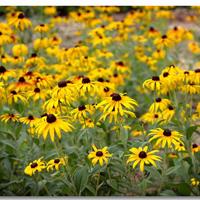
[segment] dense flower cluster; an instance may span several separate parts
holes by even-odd
[[[158,181],[155,194],[159,194],[164,188],[167,181],[194,186],[199,187],[200,165],[199,155],[200,151],[199,137],[200,105],[200,65],[196,56],[200,54],[199,42],[194,32],[184,26],[168,26],[168,22],[176,17],[174,7],[153,7],[133,8],[119,19],[115,16],[120,11],[120,7],[83,7],[64,15],[59,14],[57,7],[41,7],[43,18],[36,19],[32,16],[28,16],[16,7],[6,7],[4,21],[0,22],[0,122],[0,132],[14,132],[13,137],[17,148],[16,152],[21,152],[15,159],[18,163],[23,158],[19,170],[30,176],[42,175],[41,179],[59,178],[65,176],[66,180],[60,182],[72,188],[67,194],[81,194],[86,189],[93,194],[97,195],[100,188],[110,187],[114,191],[120,191],[124,194],[130,191],[134,194],[145,194],[147,185],[152,185]],[[71,44],[68,37],[61,30],[76,25],[75,32],[70,36],[78,39]],[[200,8],[193,7],[194,16],[189,15],[183,20],[195,22],[200,18]],[[181,48],[195,60],[192,64],[186,63],[184,56],[180,58],[178,54],[182,52]],[[131,185],[129,189],[121,189],[117,182],[127,181],[123,187]],[[6,145],[11,136],[5,139],[2,135],[2,144]],[[133,184],[138,185],[140,189],[132,191]],[[179,167],[184,170],[183,175],[179,173]],[[195,196],[199,192],[190,190]],[[44,173],[52,170],[55,174]],[[87,185],[89,178],[94,181]],[[45,157],[47,164],[43,159],[39,156]],[[87,167],[87,171],[79,172]],[[92,188],[95,181],[96,189]],[[105,173],[105,180],[101,174]],[[141,187],[139,182],[144,183]],[[155,177],[159,175],[164,178]]]

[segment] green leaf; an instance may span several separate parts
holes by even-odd
[[[181,183],[177,185],[176,184],[176,188],[179,195],[185,196],[189,196],[191,192],[191,190],[190,186],[186,183]]]
[[[83,167],[81,168],[80,168],[75,171],[74,178],[74,182],[77,190],[80,195],[81,193],[85,188],[87,184],[89,176],[89,174],[87,168],[88,167]]]
[[[167,175],[169,175],[177,171],[180,167],[180,165],[176,165],[176,166],[171,167],[167,169],[166,174]]]
[[[176,196],[176,193],[174,191],[170,190],[165,190],[161,192],[160,195],[161,196]]]
[[[193,133],[197,130],[198,126],[192,126],[186,129],[186,138],[189,139],[191,138]]]
[[[110,179],[106,181],[108,185],[112,187],[114,190],[118,191],[118,185],[116,180],[112,179],[110,181]]]

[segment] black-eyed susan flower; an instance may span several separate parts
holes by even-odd
[[[92,105],[81,105],[79,106],[78,107],[78,108],[73,109],[71,112],[72,117],[75,119],[82,120],[82,119],[86,119],[88,116],[88,114],[92,114],[93,113],[93,109],[94,110]]]
[[[11,104],[15,103],[19,101],[24,102],[22,103],[27,103],[27,98],[26,100],[24,92],[14,90],[10,90],[12,91],[9,91],[8,98],[8,103]]]
[[[15,76],[15,72],[11,70],[6,69],[4,66],[0,66],[0,79],[2,79],[6,81],[8,81],[6,80],[10,77],[14,77]]]
[[[104,162],[107,164],[108,164],[108,160],[111,156],[112,158],[112,154],[109,153],[107,149],[109,147],[105,147],[101,149],[99,149],[94,145],[92,145],[92,147],[94,151],[90,152],[88,156],[89,157],[87,158],[92,160],[92,164],[95,165],[99,162],[100,166],[103,166]]]
[[[28,53],[28,49],[27,45],[23,44],[17,44],[12,47],[12,51],[13,55],[18,57],[27,55]]]
[[[109,96],[111,97],[105,97],[105,100],[104,100],[98,104],[96,108],[101,108],[103,113],[101,119],[105,120],[108,115],[113,114],[114,116],[114,120],[116,123],[117,119],[117,118],[120,114],[120,116],[129,115],[134,118],[136,117],[134,113],[131,111],[134,111],[136,106],[138,106],[137,102],[133,99],[125,95],[116,93],[113,93]]]
[[[30,127],[33,127],[37,121],[39,119],[37,118],[32,115],[28,115],[27,117],[22,117],[18,120],[24,124],[30,125]]]
[[[147,112],[141,116],[140,119],[142,122],[146,123],[150,123],[152,124],[157,123],[162,121],[163,119],[161,112]]]
[[[46,140],[48,133],[53,143],[54,141],[55,132],[60,140],[61,138],[61,130],[68,132],[72,131],[73,126],[68,122],[55,114],[46,114],[46,115],[39,119],[38,119],[36,124],[35,125],[35,129],[39,137],[42,135],[45,141]]]
[[[191,150],[192,148],[192,153],[196,153],[200,151],[200,145],[199,145],[195,143],[193,143],[192,146]]]
[[[66,164],[67,160],[67,157],[62,157],[60,158],[53,159],[49,161],[48,160],[47,167],[47,171],[53,170],[54,169],[58,171],[61,166],[65,166],[67,163]]]
[[[20,117],[20,115],[16,113],[8,113],[0,115],[0,119],[1,121],[6,123],[11,121],[16,122],[18,122]]]
[[[152,137],[149,140],[149,142],[156,140],[156,141],[155,145],[158,146],[156,145],[161,145],[162,149],[163,148],[166,146],[170,148],[172,148],[172,145],[176,146],[177,144],[178,143],[176,142],[184,144],[183,143],[181,139],[184,136],[177,131],[175,131],[168,129],[164,129],[164,130],[160,128],[156,128],[158,129],[152,129],[148,135]]]
[[[25,16],[23,12],[19,12],[16,17],[12,18],[9,22],[9,24],[15,26],[15,28],[21,30],[19,31],[23,31],[28,28],[32,26],[32,25],[31,21],[27,18]]]
[[[144,81],[143,86],[145,88],[147,88],[153,91],[157,91],[161,90],[162,84],[161,80],[160,80],[159,76],[153,76],[152,79],[147,79],[149,80]]]
[[[144,170],[144,165],[152,165],[157,168],[156,162],[154,161],[161,161],[161,157],[160,157],[154,154],[160,151],[157,150],[149,151],[148,150],[148,146],[144,146],[146,147],[142,147],[136,148],[134,147],[128,150],[131,152],[131,153],[128,158],[127,163],[133,162],[133,163],[132,167],[135,168],[139,163],[140,165],[140,171],[143,172]]]
[[[175,114],[175,110],[174,106],[170,105],[169,104],[165,110],[163,110],[162,115],[163,119],[167,122],[171,120]]]
[[[190,181],[191,181],[191,185],[194,187],[195,187],[199,186],[200,182],[197,178],[191,178]]]
[[[44,33],[49,31],[49,26],[46,24],[41,24],[37,25],[34,29],[35,32]]]
[[[39,99],[45,100],[47,95],[46,91],[44,89],[42,90],[39,88],[37,87],[32,90],[27,92],[28,98],[29,99],[33,99],[33,101],[34,101],[41,100]]]
[[[24,173],[30,176],[34,175],[36,172],[40,172],[46,168],[45,162],[41,160],[43,159],[41,158],[37,160],[35,160],[28,165],[24,170]]]
[[[84,95],[86,93],[91,93],[96,91],[97,89],[96,83],[91,81],[90,78],[86,77],[83,77],[81,81],[81,83],[77,83],[78,87],[78,91],[80,92],[80,95]]]
[[[157,38],[154,40],[154,44],[155,44],[157,48],[171,47],[174,43],[174,41],[170,38],[169,37],[169,36],[165,34],[166,35],[162,35],[162,36]]]
[[[178,143],[175,143],[175,150],[180,151],[186,151],[184,143],[180,142],[176,142]]]
[[[169,104],[170,106],[171,102],[169,99],[166,99],[158,97],[159,98],[156,98],[154,103],[150,106],[149,111],[152,112],[162,111],[166,109]]]
[[[44,13],[47,15],[55,15],[57,12],[57,10],[55,6],[48,6],[44,7]]]

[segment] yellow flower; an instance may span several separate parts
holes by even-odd
[[[24,44],[17,44],[13,46],[12,51],[13,55],[19,57],[20,56],[24,56],[28,54],[28,49],[26,45]]]
[[[128,150],[133,154],[130,154],[128,159],[127,162],[127,163],[132,162],[134,162],[133,163],[132,167],[135,168],[140,162],[140,171],[143,172],[144,170],[144,165],[147,164],[147,165],[151,164],[155,167],[157,168],[155,161],[161,161],[161,157],[154,155],[155,153],[159,152],[158,150],[154,150],[149,152],[147,152],[148,148],[148,146],[144,146],[146,147],[141,148],[143,147],[136,148],[134,147]]]
[[[200,151],[200,145],[194,143],[193,145],[192,143],[192,153],[196,153]]]
[[[53,170],[55,168],[56,170],[60,170],[59,169],[62,165],[66,165],[67,163],[66,164],[67,160],[67,157],[61,157],[63,158],[58,158],[50,160],[47,164],[47,171]]]
[[[42,135],[45,141],[49,132],[50,136],[51,139],[53,143],[54,142],[54,138],[55,132],[60,140],[61,138],[61,130],[65,131],[66,132],[72,131],[73,126],[69,123],[68,122],[61,119],[61,117],[59,117],[53,114],[47,114],[40,119],[39,119],[35,125],[36,127],[35,129],[39,137]]]
[[[15,72],[11,70],[7,70],[4,66],[0,66],[0,79],[2,79],[6,81],[7,81],[8,77],[14,77],[15,76]]]
[[[78,120],[86,119],[88,114],[92,114],[93,112],[93,106],[89,105],[80,105],[79,107],[72,110],[71,113],[72,117],[75,119],[80,119]]]
[[[44,9],[44,13],[47,15],[54,15],[58,12],[57,11],[55,6],[46,6]]]
[[[14,25],[16,29],[20,29],[18,30],[23,31],[28,28],[32,26],[32,24],[30,20],[26,18],[25,17],[24,13],[20,12],[19,12],[17,16],[10,20],[9,24],[12,25]]]
[[[169,99],[163,99],[159,97],[157,98],[156,98],[154,103],[150,106],[149,111],[152,112],[157,112],[158,110],[162,111],[166,109],[169,104],[170,106],[171,102]]]
[[[33,45],[35,50],[42,49],[44,49],[48,47],[49,43],[49,42],[48,38],[44,37],[46,38],[38,38],[33,41]]]
[[[136,106],[138,105],[136,101],[127,96],[121,94],[115,93],[114,93],[109,96],[111,97],[105,97],[105,100],[104,100],[98,104],[96,108],[98,108],[102,109],[103,113],[101,119],[105,120],[106,119],[108,115],[113,114],[115,123],[117,120],[117,118],[120,114],[120,116],[129,115],[134,118],[136,117],[134,113],[130,111],[129,110],[133,110],[134,112]]]
[[[152,124],[160,122],[163,120],[162,115],[160,112],[148,112],[144,114],[140,117],[140,120],[146,123],[150,123]]]
[[[35,160],[28,165],[24,170],[24,173],[30,176],[34,175],[36,172],[40,172],[46,168],[45,163],[45,162],[41,160],[43,158],[38,159],[40,160]]]
[[[200,182],[197,178],[191,178],[190,181],[191,181],[191,185],[194,186],[199,186]]]
[[[19,120],[19,116],[20,118],[19,114],[7,113],[8,114],[4,114],[0,116],[1,121],[7,123],[8,121],[11,122],[9,121],[18,122]]]
[[[39,24],[41,25],[37,25],[34,30],[35,32],[44,33],[49,31],[49,28],[47,24]]]
[[[144,82],[143,85],[144,88],[147,88],[153,91],[157,91],[161,90],[162,83],[159,77],[157,76],[153,76],[152,79],[149,79]]]
[[[169,129],[164,129],[164,130],[160,128],[156,128],[158,129],[152,129],[148,135],[151,136],[153,136],[149,139],[149,143],[150,142],[154,140],[156,140],[156,141],[155,145],[159,145],[160,144],[163,149],[166,146],[170,148],[172,148],[172,145],[176,146],[177,144],[177,142],[182,143],[184,143],[180,140],[182,139],[180,138],[184,136],[180,134],[180,133],[176,131],[172,131]]]
[[[175,114],[175,110],[173,106],[172,105],[168,105],[166,109],[164,111],[163,109],[162,116],[165,121],[166,122],[170,121],[174,115]]]
[[[37,118],[36,118],[32,115],[27,116],[29,117],[22,117],[18,120],[21,122],[28,125],[29,123],[30,127],[33,127],[37,121],[39,119]]]
[[[112,157],[112,154],[109,153],[107,149],[109,147],[105,147],[101,149],[97,149],[95,145],[92,145],[92,147],[94,151],[90,152],[88,156],[89,157],[87,158],[92,160],[92,164],[95,165],[97,164],[98,161],[101,167],[102,165],[103,167],[104,161],[107,165],[108,163],[108,158]]]

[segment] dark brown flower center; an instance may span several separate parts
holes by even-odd
[[[63,88],[61,87],[66,87],[67,85],[67,81],[63,80],[63,81],[58,82],[58,87]]]
[[[60,159],[55,159],[54,162],[56,164],[58,164],[60,161]]]
[[[162,39],[166,39],[167,37],[167,35],[163,35],[162,38]]]
[[[189,75],[189,73],[190,72],[186,71],[183,73]]]
[[[48,114],[47,117],[47,121],[48,123],[52,123],[56,121],[56,117],[52,114]]]
[[[7,71],[5,67],[4,66],[0,66],[0,73],[5,73]]]
[[[117,62],[116,64],[120,66],[124,66],[124,63],[121,61]]]
[[[25,78],[24,77],[20,77],[18,81],[18,82],[22,82],[20,83],[25,82]]]
[[[109,92],[110,89],[107,87],[105,87],[104,90],[104,92]]]
[[[192,146],[193,148],[197,148],[199,146],[197,144],[193,144]]]
[[[121,100],[121,96],[119,94],[115,93],[114,93],[110,95],[112,98],[112,100],[116,101],[120,101]]]
[[[23,13],[21,13],[18,15],[18,19],[23,19],[25,17]]]
[[[119,76],[118,75],[116,72],[113,76],[114,76],[115,78]]]
[[[29,120],[33,120],[35,118],[31,115],[29,115],[28,118]]]
[[[31,168],[35,168],[39,165],[36,163],[32,163],[31,166]]]
[[[171,136],[171,130],[167,129],[165,129],[163,133],[163,135],[168,137]]]
[[[37,54],[36,53],[32,53],[31,56],[32,57],[37,57]]]
[[[173,106],[169,105],[168,108],[170,110],[174,110]]]
[[[35,93],[39,93],[40,92],[40,88],[35,88],[34,91]]]
[[[143,159],[147,157],[147,155],[145,151],[141,151],[139,154],[139,157]]]
[[[165,77],[169,76],[169,73],[168,72],[164,72],[163,75],[163,77]]]
[[[83,84],[90,83],[90,79],[88,77],[84,77],[82,80],[82,82]]]
[[[82,105],[78,107],[78,110],[81,111],[86,109],[85,105]]]
[[[154,81],[159,81],[161,79],[157,76],[153,76],[152,79]]]
[[[156,115],[155,113],[154,118],[158,118],[159,117],[157,113]]]
[[[196,68],[195,73],[200,73],[200,68],[198,69],[197,70]]]
[[[102,78],[98,78],[98,82],[104,82],[104,79]]]
[[[162,99],[158,97],[157,99],[156,97],[156,102],[161,102]]]
[[[151,26],[149,29],[149,31],[154,32],[155,30],[155,28]]]
[[[14,89],[13,91],[12,89],[11,94],[16,95],[17,93]]]
[[[44,24],[40,24],[41,28],[42,27],[46,26]]]
[[[97,151],[96,154],[97,157],[99,157],[103,156],[103,152],[101,151]]]

